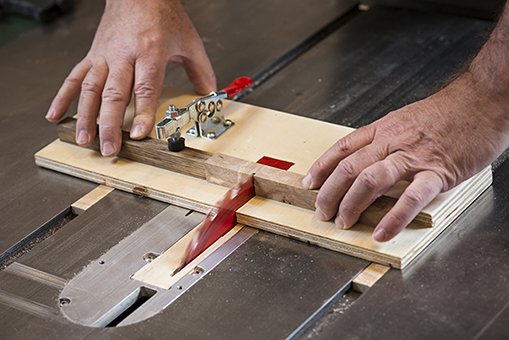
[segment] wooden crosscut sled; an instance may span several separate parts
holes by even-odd
[[[302,189],[299,183],[315,159],[340,138],[354,129],[242,103],[227,101],[223,113],[236,124],[216,140],[212,141],[185,136],[187,149],[178,153],[167,152],[165,141],[156,140],[154,134],[148,139],[138,142],[124,138],[123,150],[117,158],[103,158],[97,151],[73,145],[75,122],[67,121],[59,127],[60,140],[56,140],[35,154],[36,165],[98,183],[198,211],[205,212],[217,202],[232,185],[244,176],[255,173],[256,196],[236,212],[238,223],[280,234],[368,260],[398,268],[404,268],[419,254],[492,183],[491,166],[447,193],[441,194],[422,211],[413,223],[392,240],[386,243],[377,243],[371,238],[373,228],[401,192],[405,183],[400,183],[365,212],[359,223],[349,230],[340,230],[331,222],[324,222],[315,218],[313,209],[316,192]],[[158,119],[163,118],[165,109],[170,103],[182,107],[192,100],[193,96],[176,92],[165,91],[158,112]],[[287,172],[255,163],[264,156],[295,163]],[[128,107],[125,126],[129,126],[134,110]]]

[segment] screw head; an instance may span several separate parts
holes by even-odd
[[[214,139],[216,138],[216,133],[212,132],[210,132],[206,134],[207,138]]]
[[[221,111],[223,107],[223,104],[222,100],[218,100],[216,103],[216,109],[217,111]]]
[[[193,270],[193,275],[199,275],[204,273],[204,269],[198,266],[196,266]]]
[[[210,102],[209,102],[208,106],[209,116],[211,115],[209,114],[214,114],[216,109],[216,104],[212,101]]]
[[[199,113],[203,112],[204,111],[206,106],[205,102],[201,100],[202,101],[200,101],[196,104],[196,108]]]
[[[228,119],[226,119],[223,124],[224,124],[225,127],[231,127],[229,126],[233,125],[233,121],[232,121]]]
[[[67,305],[71,303],[71,300],[68,298],[67,298],[63,297],[65,298],[60,298],[59,301],[59,305],[62,306]]]
[[[152,252],[151,252],[144,254],[143,259],[146,262],[151,262],[156,259],[159,255]]]

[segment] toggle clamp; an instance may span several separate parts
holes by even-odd
[[[220,113],[223,107],[223,103],[222,99],[232,99],[242,91],[253,83],[252,79],[248,77],[239,77],[233,81],[230,85],[220,91],[215,91],[205,96],[196,99],[183,108],[178,108],[174,105],[169,105],[165,118],[156,124],[156,135],[157,139],[168,139],[168,147],[170,151],[177,152],[183,150],[185,146],[185,140],[181,135],[181,131],[191,120],[195,123],[186,133],[191,136],[212,140],[217,138],[235,124],[232,120],[226,118]]]

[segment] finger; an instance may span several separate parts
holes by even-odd
[[[87,73],[91,67],[91,63],[88,59],[84,59],[74,67],[63,83],[54,99],[53,100],[45,117],[49,121],[55,121],[61,118],[65,114],[71,103],[78,95],[80,91],[82,83]]]
[[[80,145],[87,145],[91,144],[95,137],[97,124],[97,116],[99,112],[101,101],[101,96],[108,74],[108,67],[104,59],[99,59],[92,67],[89,71],[82,84],[80,97],[78,105],[78,116],[76,130],[76,142]]]
[[[141,139],[147,136],[154,126],[155,116],[158,104],[158,98],[161,92],[163,84],[166,65],[165,60],[146,60],[140,59],[136,62],[135,69],[134,91],[135,105],[135,115],[131,129],[130,137],[134,139]]]
[[[383,159],[387,156],[385,149],[376,144],[371,144],[361,149],[342,160],[339,163],[332,173],[323,184],[317,196],[316,203],[316,213],[319,218],[323,220],[329,220],[337,214],[340,202],[345,194],[359,174],[366,168]]]
[[[102,95],[102,102],[100,110],[100,124],[99,129],[101,148],[101,153],[105,156],[114,156],[120,151],[121,141],[121,129],[126,107],[130,99],[133,79],[133,69],[132,65],[125,62],[110,66],[110,71]]]
[[[309,170],[307,175],[303,180],[303,187],[309,189],[318,189],[332,173],[340,161],[349,156],[361,148],[366,146],[372,142],[374,135],[374,129],[371,124],[357,130],[340,139],[319,158],[314,163]]]
[[[394,206],[382,219],[374,231],[373,238],[379,242],[384,242],[393,238],[407,226],[443,189],[443,185],[442,181],[438,175],[431,171],[424,171],[415,175],[414,179],[405,190]]]
[[[211,64],[204,47],[198,37],[197,39],[198,42],[194,47],[191,55],[183,60],[183,66],[189,79],[193,85],[195,91],[199,94],[207,94],[216,89],[216,78]]]
[[[390,155],[385,159],[370,166],[361,172],[345,195],[340,204],[338,213],[335,222],[336,225],[341,228],[349,228],[357,222],[362,212],[366,210],[374,201],[385,193],[399,181],[405,177],[405,170],[400,165],[401,163],[396,156]]]

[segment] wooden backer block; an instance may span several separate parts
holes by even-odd
[[[99,185],[88,193],[72,204],[71,207],[72,211],[77,215],[81,214],[107,195],[115,189],[103,185]]]
[[[374,284],[380,280],[390,268],[389,266],[381,265],[376,263],[372,263],[362,271],[352,282],[352,289],[360,293],[364,293],[367,289],[371,288]]]

